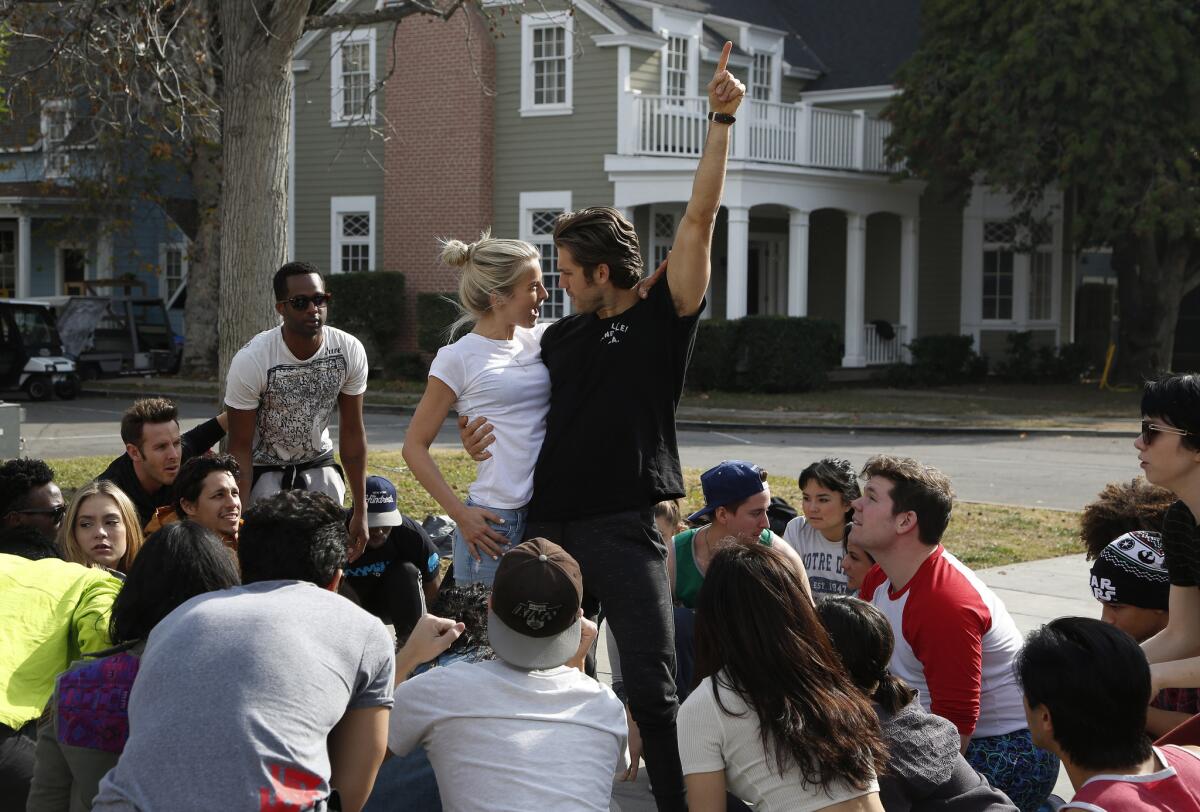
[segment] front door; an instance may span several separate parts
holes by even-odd
[[[86,292],[84,287],[87,260],[85,251],[80,248],[60,248],[60,258],[62,269],[62,293],[68,295],[82,295]]]
[[[0,296],[7,297],[12,297],[16,295],[17,264],[17,233],[16,224],[12,222],[0,223]]]

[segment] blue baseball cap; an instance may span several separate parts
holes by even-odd
[[[369,528],[380,527],[393,527],[401,524],[402,518],[397,506],[397,492],[392,482],[382,476],[368,476],[366,479],[365,496],[367,511],[367,523]]]
[[[688,521],[693,523],[706,518],[719,507],[737,502],[764,491],[766,487],[764,471],[760,467],[749,462],[738,460],[726,460],[701,474],[701,484],[706,504],[702,509],[688,516]]]

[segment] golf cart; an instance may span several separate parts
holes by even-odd
[[[79,393],[79,382],[74,362],[64,355],[52,308],[45,303],[13,299],[0,299],[0,389],[22,389],[32,401],[46,401],[55,394],[64,399],[74,399]]]
[[[90,380],[106,375],[172,373],[178,370],[182,349],[161,299],[145,297],[73,296],[58,300],[58,325],[67,354],[74,359],[81,379]]]

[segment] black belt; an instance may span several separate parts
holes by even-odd
[[[309,461],[291,464],[275,465],[254,465],[252,484],[256,484],[261,475],[268,472],[281,472],[283,476],[280,487],[281,490],[307,490],[307,485],[304,479],[300,474],[304,471],[330,467],[336,469],[344,484],[346,477],[341,466],[335,461],[332,451]]]

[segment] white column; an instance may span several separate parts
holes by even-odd
[[[845,353],[842,363],[843,367],[865,367],[863,340],[865,293],[866,217],[856,213],[847,213],[847,222],[845,313],[844,343]]]
[[[31,288],[32,259],[31,216],[21,214],[18,218],[17,264],[16,297],[20,298],[32,295]]]
[[[807,315],[809,242],[809,211],[792,209],[789,214],[788,273],[788,295],[787,314],[793,317],[802,317]]]
[[[900,266],[900,303],[899,322],[904,328],[903,342],[907,343],[916,337],[917,323],[919,237],[918,232],[919,221],[916,216],[901,217]],[[904,360],[910,360],[908,350],[902,349]]]
[[[742,318],[747,312],[748,261],[749,223],[749,208],[744,206],[728,206],[727,211],[728,216],[727,239],[727,275],[726,318],[731,319]]]

